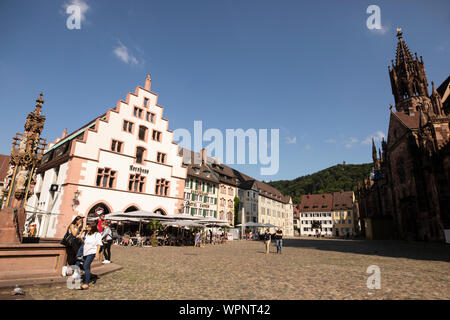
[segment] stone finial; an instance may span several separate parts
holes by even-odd
[[[151,85],[151,78],[150,74],[148,74],[146,79],[145,82],[145,89],[149,91],[150,91]]]

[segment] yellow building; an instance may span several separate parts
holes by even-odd
[[[333,228],[333,236],[340,237],[351,236],[358,231],[358,216],[355,196],[353,191],[341,191],[333,193],[333,204],[332,208]]]

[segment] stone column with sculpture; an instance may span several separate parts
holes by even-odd
[[[5,199],[0,212],[0,243],[22,243],[23,232],[25,221],[25,207],[28,197],[33,193],[33,189],[35,182],[35,173],[36,167],[42,159],[46,141],[40,137],[44,126],[45,116],[41,115],[42,104],[44,103],[42,92],[37,100],[37,104],[34,111],[29,113],[25,124],[24,133],[17,133],[13,140],[11,151],[10,164],[10,168],[7,175],[2,192],[2,199]]]

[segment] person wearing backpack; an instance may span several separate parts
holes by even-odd
[[[266,231],[264,235],[264,241],[266,249],[266,254],[269,254],[270,250],[271,235],[268,228],[267,230],[266,228]]]
[[[77,259],[76,256],[81,244],[80,234],[82,230],[83,220],[82,216],[76,216],[69,226],[68,226],[66,234],[61,242],[66,248],[67,252],[67,262],[70,267],[75,264]],[[63,266],[62,271],[62,275],[66,277],[68,270],[67,266]]]

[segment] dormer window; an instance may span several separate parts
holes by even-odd
[[[193,167],[193,170],[195,174],[199,174],[199,170],[200,172],[199,168],[195,167]]]
[[[143,102],[144,107],[148,107],[149,105],[149,99],[148,98],[144,98],[144,104]]]

